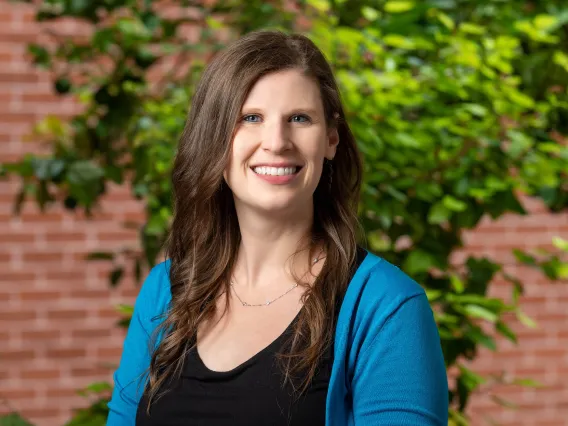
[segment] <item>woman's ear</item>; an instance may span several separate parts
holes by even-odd
[[[332,160],[334,158],[339,142],[339,136],[338,131],[336,127],[333,127],[328,130],[325,156],[328,160]]]

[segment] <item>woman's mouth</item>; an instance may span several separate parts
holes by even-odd
[[[255,166],[251,168],[255,175],[264,181],[274,185],[282,185],[290,183],[295,180],[299,173],[303,167],[301,166],[272,167],[273,166]]]
[[[300,171],[301,167],[302,166],[280,167],[258,166],[252,168],[255,173],[259,175],[266,176],[287,176],[294,175]]]

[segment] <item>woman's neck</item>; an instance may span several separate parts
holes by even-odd
[[[234,274],[240,285],[245,285],[249,287],[280,286],[287,283],[286,277],[292,276],[292,274],[301,275],[306,272],[309,265],[311,231],[313,222],[313,208],[298,213],[283,215],[277,218],[275,217],[237,209],[241,236],[241,242],[235,267]],[[300,250],[303,251],[296,257],[292,256]]]

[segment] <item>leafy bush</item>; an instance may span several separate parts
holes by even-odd
[[[426,288],[439,328],[447,366],[459,372],[450,387],[450,425],[467,425],[464,413],[471,394],[486,380],[465,366],[477,355],[480,345],[496,351],[495,333],[516,342],[515,333],[505,324],[504,315],[513,312],[524,324],[533,325],[517,305],[523,282],[505,273],[502,265],[489,258],[469,257],[462,266],[451,264],[451,255],[462,248],[463,231],[475,228],[483,217],[499,218],[506,213],[525,214],[518,194],[541,198],[552,212],[562,212],[568,204],[568,147],[564,136],[568,130],[568,57],[560,48],[567,43],[568,7],[561,2],[446,0],[401,1],[361,0],[312,0],[293,3],[227,0],[206,6],[195,1],[179,1],[173,14],[159,2],[125,0],[81,2],[51,0],[38,6],[37,21],[55,21],[62,17],[74,17],[89,24],[94,31],[88,40],[60,39],[50,47],[33,45],[29,48],[37,65],[55,72],[54,89],[63,96],[76,96],[84,110],[67,122],[49,116],[36,127],[36,137],[52,142],[52,156],[28,156],[18,163],[2,165],[4,173],[22,176],[22,189],[17,205],[29,194],[44,208],[62,193],[66,208],[92,210],[111,182],[129,186],[134,197],[144,200],[148,220],[140,230],[142,253],[135,260],[138,281],[143,267],[154,263],[170,224],[171,206],[169,174],[176,145],[197,79],[208,59],[228,41],[256,28],[273,28],[306,32],[325,52],[337,74],[351,124],[366,162],[360,215],[371,249],[404,269]],[[549,278],[566,277],[565,253],[551,254],[540,263],[532,254],[517,252],[519,260],[547,268]],[[104,399],[77,416],[70,425],[104,424]],[[488,287],[498,275],[512,283],[511,301],[487,297]],[[121,278],[123,265],[118,264],[109,279],[116,285]],[[114,260],[114,253],[98,252],[91,257]],[[183,36],[188,28],[196,34],[197,42]],[[488,333],[482,323],[492,323],[494,332]],[[111,64],[99,72],[97,64]]]

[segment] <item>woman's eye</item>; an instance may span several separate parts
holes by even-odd
[[[251,123],[255,123],[260,122],[260,116],[259,116],[255,114],[251,114],[243,116],[242,121]]]
[[[301,123],[308,123],[311,121],[310,118],[304,115],[293,115],[291,119],[292,122]]]

